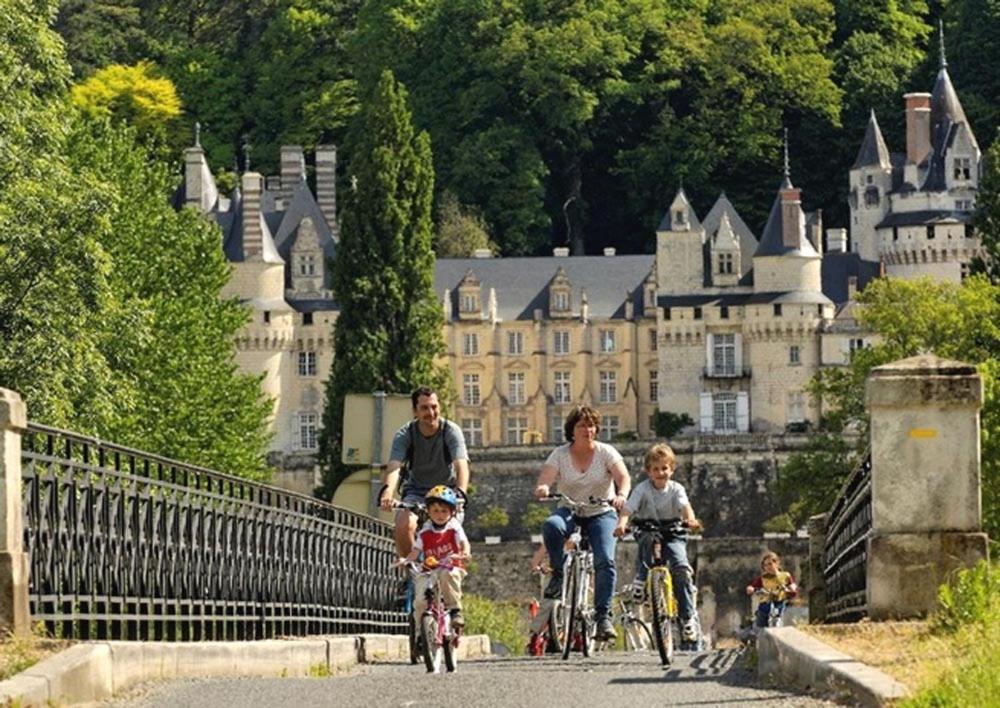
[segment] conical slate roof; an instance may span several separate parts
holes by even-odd
[[[946,176],[945,153],[951,145],[959,131],[964,128],[973,147],[978,153],[979,147],[950,78],[946,68],[942,66],[937,75],[931,98],[931,160],[927,176],[921,188],[926,191],[944,191],[947,187]]]
[[[880,130],[874,111],[872,109],[862,143],[852,168],[853,169],[869,166],[876,166],[887,169],[891,167],[891,160],[890,155]]]
[[[670,207],[664,215],[656,231],[691,231],[698,230],[701,226],[697,216],[686,195],[683,188],[680,188],[672,202]],[[686,212],[688,216],[688,221],[684,223],[679,223],[674,220],[674,212],[679,207],[683,208]]]
[[[793,188],[790,178],[786,175],[780,187],[771,209],[754,257],[790,255],[812,256],[819,257],[818,253],[805,234],[805,218],[801,208],[796,210],[798,223],[794,225],[798,237],[796,246],[792,247],[786,246],[783,239],[783,211],[781,207],[781,192]]]

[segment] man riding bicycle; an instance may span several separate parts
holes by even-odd
[[[464,502],[469,481],[468,455],[463,434],[458,425],[441,417],[437,393],[431,387],[421,386],[410,395],[415,419],[402,427],[394,435],[388,463],[384,474],[380,505],[383,510],[391,510],[400,480],[400,469],[405,471],[402,493],[404,503],[422,503],[428,491],[438,485],[446,485],[454,488]],[[398,509],[395,519],[395,543],[398,557],[407,557],[410,553],[416,531],[417,516],[408,509]]]

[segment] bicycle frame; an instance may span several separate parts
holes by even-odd
[[[432,569],[425,569],[418,562],[411,562],[407,564],[414,582],[421,577],[430,577],[431,581],[426,588],[427,600],[427,608],[419,620],[419,630],[424,644],[423,655],[428,673],[440,673],[443,664],[448,672],[455,671],[457,663],[457,648],[459,644],[460,633],[453,629],[450,614],[444,605],[440,585],[440,573],[450,571],[453,566],[445,558],[439,566]]]

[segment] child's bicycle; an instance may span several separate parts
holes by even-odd
[[[423,654],[419,629],[413,615],[414,585],[412,577],[408,575],[405,586],[404,605],[403,609],[407,616],[408,628],[408,639],[410,663],[414,665],[419,662]],[[421,503],[408,503],[396,500],[393,504],[393,509],[406,509],[417,516],[417,527],[418,529],[428,520],[426,506]]]
[[[539,574],[541,602],[533,601],[533,614],[529,639],[527,649],[528,654],[534,656],[542,656],[547,653],[562,653],[562,623],[563,607],[559,599],[544,599],[544,588],[549,571],[539,566],[531,572]]]
[[[592,594],[593,584],[594,558],[589,541],[581,532],[578,520],[576,528],[567,541],[563,569],[563,581],[560,600],[563,609],[562,622],[562,657],[565,661],[574,649],[579,649],[585,657],[589,657],[595,648],[595,613]],[[547,495],[542,501],[564,501],[574,512],[576,522],[575,510],[583,506],[610,506],[610,500],[592,498],[585,504],[576,502],[560,493]]]
[[[440,573],[451,571],[453,567],[450,558],[446,556],[436,562],[433,568],[425,568],[424,564],[414,561],[406,562],[415,583],[417,577],[426,576],[432,578],[426,589],[427,608],[421,617],[419,627],[424,663],[429,673],[441,673],[442,663],[448,672],[455,672],[457,665],[457,653],[462,629],[453,625],[449,611],[445,608],[440,588]]]
[[[686,538],[687,528],[682,521],[677,519],[664,522],[641,520],[633,520],[630,524],[637,535],[652,534],[652,564],[649,569],[646,584],[646,593],[651,609],[653,639],[663,665],[672,664],[674,650],[673,627],[679,623],[679,614],[673,586],[673,581],[665,551],[666,542],[673,539]],[[692,648],[697,648],[699,642],[695,641]]]
[[[772,627],[780,627],[783,623],[783,619],[789,588],[783,587],[770,590],[760,587],[751,595],[751,612],[752,622],[750,634],[750,639],[756,639],[761,629]],[[760,606],[765,603],[769,603],[766,625],[761,625],[758,620],[758,613]]]
[[[624,587],[615,594],[613,601],[614,623],[621,628],[625,649],[629,651],[643,651],[651,649],[654,645],[653,636],[649,627],[637,611],[641,606],[641,601],[634,596],[632,585]]]

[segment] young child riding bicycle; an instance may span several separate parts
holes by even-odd
[[[651,521],[663,524],[680,519],[689,530],[698,530],[703,527],[696,517],[683,486],[671,479],[676,467],[676,455],[668,445],[661,443],[651,447],[645,455],[644,464],[647,479],[636,486],[619,517],[614,533],[619,537],[624,535],[629,521]],[[669,563],[682,626],[682,634],[685,642],[698,642],[698,622],[695,616],[693,570],[687,558],[686,538],[665,538],[663,546]],[[653,538],[648,534],[640,534],[638,538],[640,558],[634,583],[637,592],[641,593],[650,567],[653,561]]]
[[[418,531],[411,551],[407,557],[400,560],[400,564],[416,561],[423,553],[423,567],[429,571],[444,564],[448,571],[439,574],[439,582],[444,605],[450,611],[452,624],[457,628],[465,625],[462,613],[462,582],[466,574],[463,563],[471,557],[471,546],[461,524],[455,516],[458,500],[454,490],[444,485],[437,485],[428,491],[425,498],[428,520]],[[426,591],[428,583],[432,581],[430,576],[420,575],[415,586],[413,613],[418,622],[427,608]]]
[[[797,594],[797,585],[794,578],[790,572],[781,570],[779,556],[771,550],[762,555],[761,564],[762,574],[754,579],[746,588],[747,596],[759,593],[766,598],[757,605],[754,620],[754,630],[769,626],[773,609],[779,618],[784,610],[787,600],[794,598]]]

